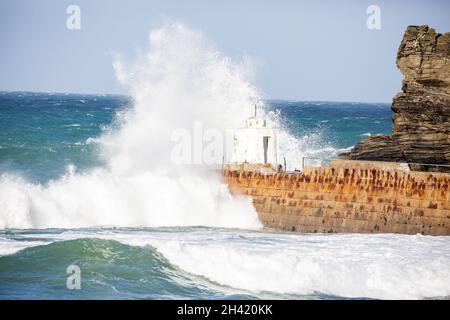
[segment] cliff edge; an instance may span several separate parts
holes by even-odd
[[[392,135],[376,135],[360,142],[351,151],[338,155],[343,159],[391,161],[400,162],[436,164],[450,164],[450,32],[443,34],[438,33],[432,28],[426,26],[409,26],[404,35],[398,51],[396,63],[404,78],[401,91],[393,98],[392,109],[394,111]]]

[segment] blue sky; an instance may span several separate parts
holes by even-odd
[[[166,1],[61,0],[0,0],[0,90],[13,91],[18,90],[93,93],[126,93],[116,80],[112,66],[113,52],[118,52],[130,59],[147,47],[148,34],[151,29],[160,25],[167,19],[180,21],[203,31],[224,54],[238,59],[244,55],[252,57],[257,67],[255,83],[268,99],[341,101],[389,102],[401,86],[401,76],[395,65],[396,53],[406,26],[428,24],[441,32],[450,31],[450,2],[444,0],[350,1],[270,1],[237,0],[208,1],[204,0]],[[81,7],[81,30],[66,29],[66,9],[71,3]],[[369,30],[366,25],[368,5],[377,4],[381,10],[381,30]]]

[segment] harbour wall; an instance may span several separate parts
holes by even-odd
[[[391,233],[437,235],[450,235],[450,174],[408,171],[401,167],[382,165],[376,161],[373,165],[367,161],[357,162],[340,160],[329,167],[307,167],[301,172],[289,173],[261,172],[257,170],[249,171],[225,167],[222,173],[232,193],[250,196],[261,221],[265,227],[289,231],[309,233],[332,233],[339,232],[362,233]]]

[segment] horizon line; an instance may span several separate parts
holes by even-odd
[[[72,95],[85,95],[100,96],[104,95],[113,96],[133,97],[129,94],[123,93],[97,93],[75,92],[48,91],[42,91],[20,90],[0,90],[0,93],[26,93],[45,94],[49,94]],[[291,99],[269,98],[265,98],[261,100],[267,101],[271,101],[298,102],[311,102],[318,103],[325,102],[348,103],[360,103],[381,104],[392,104],[392,101],[386,102],[388,101],[362,101],[340,100],[319,100],[297,99]]]

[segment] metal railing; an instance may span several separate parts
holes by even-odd
[[[312,157],[302,157],[302,172],[304,169],[306,165],[307,167],[307,161],[313,160],[311,161],[315,162],[314,165],[310,165],[310,166],[317,167],[329,166],[331,162],[333,159],[322,158]]]
[[[370,163],[379,165],[383,163],[388,165],[399,166],[403,164],[408,166],[410,171],[438,172],[450,173],[450,165],[446,164],[414,163],[416,162],[391,162],[387,161],[365,160],[335,159],[326,158],[308,157],[302,157],[302,172],[305,167],[329,167],[334,160],[339,161],[352,162],[365,163],[369,164]],[[312,162],[312,164],[308,164]]]

